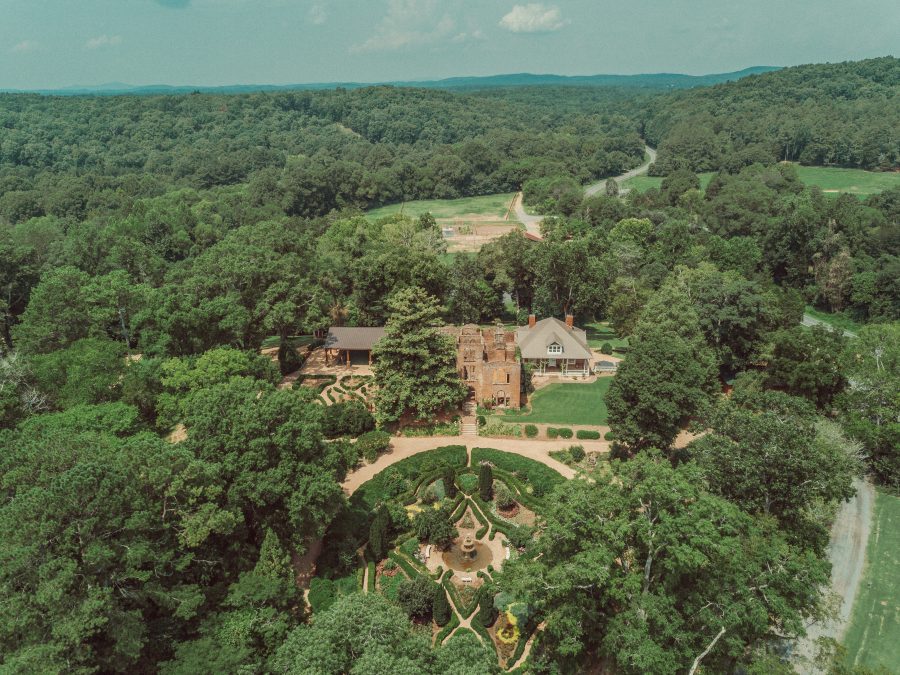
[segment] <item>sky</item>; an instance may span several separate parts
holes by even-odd
[[[697,74],[728,72],[756,65],[790,65],[900,54],[900,0],[561,0],[542,2],[507,0],[0,0],[0,88],[47,88],[108,83],[202,85],[396,81],[523,72],[571,75],[671,72]]]

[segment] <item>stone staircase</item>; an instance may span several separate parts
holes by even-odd
[[[460,424],[460,432],[461,436],[470,436],[468,437],[478,436],[477,413],[477,408],[474,400],[470,398],[465,403],[463,407],[463,415]]]

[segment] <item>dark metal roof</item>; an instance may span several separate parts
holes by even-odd
[[[331,327],[328,332],[324,345],[326,349],[362,351],[369,351],[385,334],[385,327]]]

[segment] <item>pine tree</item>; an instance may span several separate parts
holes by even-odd
[[[458,492],[455,481],[456,477],[456,472],[453,466],[448,465],[445,469],[443,476],[443,481],[446,497],[451,499],[455,498]]]
[[[482,500],[487,501],[491,500],[492,492],[493,478],[491,465],[487,463],[484,463],[480,465],[478,482],[479,488],[479,493]]]
[[[440,584],[436,588],[432,612],[435,623],[439,626],[443,627],[448,623],[451,617],[451,609],[444,589]]]
[[[399,421],[403,415],[410,414],[421,420],[431,419],[437,412],[460,405],[466,396],[467,390],[456,369],[456,349],[453,338],[441,332],[440,306],[437,300],[420,288],[413,287],[396,292],[389,302],[391,313],[386,326],[386,333],[373,350],[375,380],[378,386],[376,397],[376,417],[381,424]]]

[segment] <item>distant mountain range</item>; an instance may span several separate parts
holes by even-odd
[[[1,93],[33,93],[51,95],[144,95],[181,94],[195,92],[233,94],[272,91],[305,90],[320,90],[340,88],[359,88],[382,85],[441,89],[470,90],[504,87],[537,86],[578,86],[585,87],[612,86],[651,89],[685,89],[712,85],[780,69],[772,66],[755,66],[735,72],[695,76],[682,74],[659,73],[655,74],[570,76],[522,73],[477,77],[457,77],[445,79],[424,81],[398,81],[363,83],[357,82],[339,82],[275,85],[257,84],[214,86],[131,85],[123,83],[110,83],[94,86],[77,86],[54,89],[38,89],[28,90],[0,89]]]

